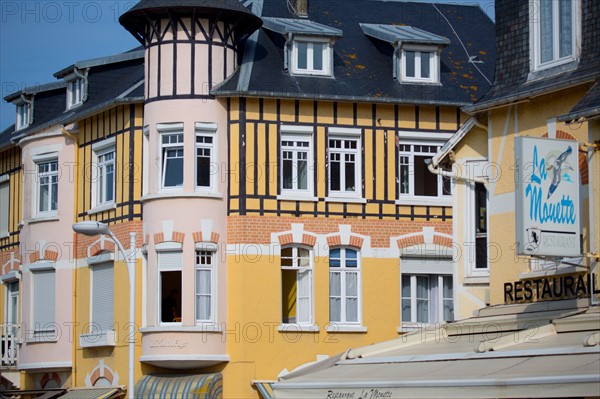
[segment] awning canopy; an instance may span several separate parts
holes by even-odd
[[[119,388],[109,387],[111,388],[93,388],[71,389],[66,393],[57,399],[112,399],[117,398],[124,395],[124,391]]]
[[[450,45],[450,40],[445,37],[410,26],[394,25],[378,24],[360,23],[360,26],[364,34],[392,44],[397,43],[427,44],[438,45]]]
[[[148,375],[144,377],[136,384],[135,393],[136,399],[169,399],[173,398],[182,399],[222,399],[222,377],[221,373],[213,373],[211,374],[178,374]]]
[[[581,309],[548,309],[545,324],[540,317],[539,305],[532,306],[529,310],[513,312],[523,305],[488,308],[481,316],[405,335],[398,339],[348,351],[339,357],[302,367],[283,377],[273,386],[274,398],[299,399],[324,398],[527,398],[595,397],[600,395],[600,311],[597,307]],[[510,320],[514,323],[512,329],[507,328]],[[527,326],[527,319],[533,322]]]
[[[339,29],[305,19],[276,18],[274,17],[263,17],[263,27],[274,32],[284,35],[290,34],[295,35],[315,36],[334,37],[342,37],[343,32]]]

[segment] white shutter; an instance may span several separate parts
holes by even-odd
[[[182,269],[182,252],[178,251],[174,252],[158,252],[159,268],[162,271],[176,271]]]
[[[92,327],[92,332],[103,333],[109,330],[114,330],[114,273],[113,262],[92,266],[91,280],[92,290],[92,310],[91,319],[94,324]],[[95,331],[100,327],[101,331]]]
[[[37,331],[42,330],[52,330],[55,328],[53,323],[55,322],[55,270],[45,270],[41,271],[37,271],[33,273],[34,307],[34,329]]]
[[[9,207],[9,182],[4,183],[0,184],[0,236],[8,232]]]

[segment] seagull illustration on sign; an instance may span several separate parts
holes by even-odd
[[[550,187],[549,187],[547,199],[554,193],[560,184],[563,178],[569,182],[573,182],[568,174],[562,172],[563,168],[566,170],[573,170],[572,166],[565,160],[571,155],[573,151],[570,145],[564,152],[557,157],[552,155],[548,157],[548,161],[553,158],[555,158],[553,162],[547,162],[548,165],[547,170],[551,170],[553,176]]]

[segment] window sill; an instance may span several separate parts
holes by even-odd
[[[31,224],[38,223],[55,221],[59,221],[60,219],[57,213],[50,213],[46,215],[44,215],[40,214],[35,216],[28,219],[28,223]]]
[[[140,200],[142,203],[151,201],[156,200],[164,199],[187,198],[202,198],[221,199],[223,198],[223,194],[216,192],[182,192],[184,191],[172,191],[174,192],[167,191],[163,191],[159,193],[155,194],[148,194],[143,196]]]
[[[354,203],[363,204],[367,203],[367,202],[366,198],[350,197],[326,197],[324,202],[339,203]]]
[[[102,212],[109,210],[116,209],[116,203],[112,202],[110,203],[101,204],[87,211],[87,214],[90,215],[96,214]]]
[[[528,75],[527,82],[531,82],[543,79],[570,71],[575,69],[578,65],[578,60],[574,57],[569,57],[562,60],[557,60],[550,63],[546,65],[536,66],[532,67],[532,71]]]
[[[468,276],[463,278],[463,285],[481,285],[486,284],[484,285],[489,285],[490,281],[490,279],[489,275],[485,276]]]
[[[318,325],[306,325],[291,323],[287,324],[281,324],[276,328],[280,332],[319,332],[319,328]]]
[[[221,325],[209,323],[205,323],[194,326],[185,326],[181,325],[167,326],[166,325],[154,327],[145,327],[140,329],[140,333],[165,333],[176,332],[203,333],[220,333],[223,331]]]
[[[405,197],[407,198],[402,198],[395,201],[395,205],[420,205],[441,206],[448,206],[448,207],[452,206],[452,197],[447,198],[431,197]]]
[[[400,78],[398,81],[399,84],[408,84],[421,85],[438,86],[442,86],[442,83],[438,81],[426,80],[421,80],[406,78]]]
[[[367,327],[360,325],[333,324],[331,324],[326,327],[326,331],[329,333],[366,333],[367,331]]]
[[[79,343],[82,348],[110,347],[116,346],[116,335],[115,331],[108,331],[101,333],[97,333],[81,334],[79,337]]]
[[[58,337],[54,331],[37,331],[31,336],[27,336],[25,341],[27,344],[36,343],[54,343],[58,342]]]
[[[276,200],[285,201],[300,201],[313,202],[317,202],[319,201],[318,197],[309,196],[295,195],[278,195]]]
[[[196,188],[195,194],[200,197],[210,198],[223,199],[223,194],[219,192],[208,190],[200,189]]]

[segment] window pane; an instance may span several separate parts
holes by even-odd
[[[355,171],[354,154],[346,154],[347,161],[345,164],[345,191],[349,191],[352,192],[356,191]]]
[[[428,300],[422,300],[418,299],[417,302],[417,322],[422,323],[427,323],[429,322],[428,311]]]
[[[429,281],[428,277],[422,276],[417,276],[417,297],[423,299],[428,299],[429,295],[428,291],[429,289]]]
[[[339,267],[341,266],[340,261],[340,248],[330,249],[330,267]]]
[[[202,187],[210,187],[210,171],[211,167],[210,162],[210,149],[202,148],[197,148],[197,169],[196,173],[197,181],[197,186]]]
[[[307,55],[308,43],[304,42],[297,42],[296,47],[297,45],[297,54],[298,58],[297,63],[297,68],[300,69],[307,69]]]
[[[44,181],[48,180],[46,178],[42,178],[40,187],[39,202],[39,211],[41,212],[48,211],[49,185],[44,183]]]
[[[572,17],[572,12],[573,0],[560,0],[559,6],[560,24],[560,32],[559,30],[560,38],[560,53],[559,57],[561,58],[566,57],[572,55],[572,38],[573,34]]]
[[[330,321],[335,322],[340,322],[341,320],[341,300],[338,296],[338,298],[330,298]]]
[[[298,163],[298,189],[301,190],[306,190],[308,187],[308,164],[306,160],[299,160]]]
[[[402,287],[401,296],[404,298],[410,298],[411,296],[411,277],[408,275],[402,275]]]
[[[340,153],[331,153],[330,155],[331,159],[330,164],[330,189],[333,191],[339,191],[341,186],[341,174]]]
[[[323,70],[323,58],[324,44],[322,43],[314,43],[312,44],[313,48],[313,70],[315,70],[319,71]]]
[[[283,163],[283,188],[286,189],[292,189],[293,187],[293,175],[292,166],[293,164],[291,159],[289,160],[284,160]]]
[[[453,292],[452,277],[450,276],[444,276],[443,279],[443,297],[446,298],[453,298]]]
[[[164,271],[160,273],[161,295],[161,322],[169,322],[180,321],[181,315],[181,288],[182,282],[181,275],[181,271]]]
[[[429,78],[430,76],[430,57],[432,57],[433,53],[429,52],[421,52],[421,78]]]
[[[347,298],[346,303],[346,322],[357,322],[358,320],[358,302],[357,298]]]
[[[552,38],[553,32],[553,14],[552,10],[553,6],[552,4],[554,0],[540,0],[540,38],[541,58],[541,62],[544,63],[553,60],[553,42]]]
[[[444,321],[453,321],[454,319],[454,307],[453,300],[444,300],[443,303],[443,317]]]
[[[352,249],[347,249],[345,250],[346,254],[346,267],[351,267],[355,268],[358,267],[357,255],[357,251],[356,251]]]
[[[405,54],[405,73],[407,77],[415,77],[415,52],[413,51],[406,51]]]
[[[409,298],[407,299],[402,299],[402,321],[406,322],[410,322],[411,320],[411,299]]]
[[[183,186],[183,158],[170,158],[166,160],[165,182],[165,186],[170,187]],[[167,156],[173,155],[174,157],[175,151],[173,150],[169,150]]]
[[[431,156],[420,156],[414,155],[414,183],[415,187],[414,194],[424,196],[438,196],[438,179],[437,175],[430,173],[424,160],[431,158]]]
[[[105,187],[105,194],[104,201],[108,202],[113,201],[114,201],[114,165],[111,164],[106,166]]]
[[[338,271],[334,273],[330,273],[330,296],[340,296],[341,294],[341,275]]]
[[[358,292],[357,281],[357,274],[353,272],[351,273],[346,273],[346,295],[349,296],[357,296]]]

